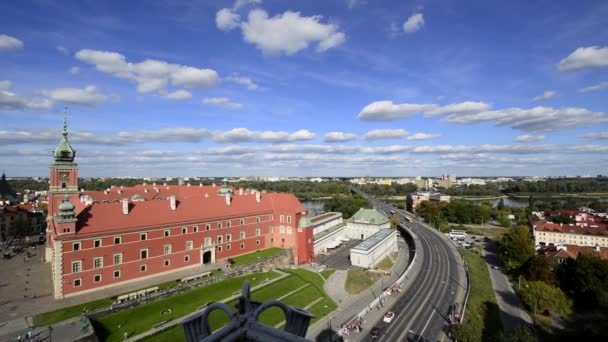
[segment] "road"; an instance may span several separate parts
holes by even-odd
[[[401,222],[417,235],[416,245],[417,263],[418,270],[410,275],[410,283],[395,304],[387,310],[395,312],[395,318],[391,323],[387,324],[380,321],[374,325],[384,326],[384,334],[379,341],[436,341],[441,338],[448,324],[448,316],[451,308],[457,303],[461,305],[467,285],[462,260],[454,246],[441,234],[435,229],[419,221],[412,215],[388,205],[353,187],[355,192],[367,198],[376,209],[390,216],[390,210],[394,211]],[[408,217],[415,222],[407,223],[404,218]],[[371,341],[371,337],[367,335],[362,341]]]

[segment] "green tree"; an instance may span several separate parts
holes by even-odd
[[[394,215],[390,217],[390,221],[391,227],[392,229],[396,229],[400,222],[399,218],[396,216]]]
[[[541,281],[524,281],[520,290],[519,291],[519,295],[524,303],[532,310],[536,313],[552,312],[561,316],[562,317],[569,317],[572,313],[572,302],[559,288]]]
[[[568,293],[572,293],[576,304],[580,308],[588,310],[601,309],[608,309],[608,261],[600,259],[596,257],[579,254],[576,260],[569,259],[560,269],[559,276],[561,285]]]
[[[509,228],[511,227],[511,220],[509,219],[505,216],[501,216],[498,220],[498,221],[502,227]]]
[[[525,262],[521,269],[521,273],[527,280],[532,281],[542,281],[552,285],[558,285],[557,276],[555,270],[557,266],[556,262],[552,259],[548,257],[541,255],[536,255]]]
[[[498,245],[498,257],[503,264],[509,269],[518,269],[530,258],[535,254],[534,244],[530,234],[528,228],[524,226],[519,226],[517,227],[511,228],[509,232],[503,236]]]
[[[499,210],[503,210],[505,205],[504,204],[504,200],[505,199],[501,198],[497,205],[497,209]]]

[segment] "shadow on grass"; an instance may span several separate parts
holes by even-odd
[[[496,303],[484,302],[484,327],[482,331],[482,341],[493,341],[497,340],[502,333],[502,326],[500,318],[500,309]]]

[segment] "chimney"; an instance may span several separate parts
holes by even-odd
[[[202,183],[199,183],[199,187],[202,187]]]
[[[240,188],[239,191],[239,195],[241,195],[242,197],[243,193],[243,188]]]
[[[81,194],[82,193],[85,191],[82,187],[80,190]]]
[[[175,211],[176,209],[176,197],[174,196],[170,196],[170,207],[172,211]]]
[[[189,183],[187,183],[187,187],[190,187],[192,185]]]
[[[214,183],[212,183],[212,187],[216,187],[216,184]]]
[[[108,194],[108,190],[104,190],[104,194],[107,195]]]
[[[148,189],[144,189],[144,193],[148,193]]]
[[[163,186],[165,186],[166,188],[167,185],[166,181],[165,183],[164,181]]]
[[[231,202],[231,198],[230,194],[226,194],[225,198],[226,204],[226,205],[230,206]]]
[[[120,194],[122,193],[122,190],[118,190],[117,193]]]
[[[122,184],[120,187],[121,191],[123,188]]]
[[[209,197],[209,193],[205,193],[205,198],[208,198]]]
[[[258,202],[258,204],[261,200],[261,194],[258,192],[256,192],[256,202]]]
[[[261,193],[267,193],[267,190],[262,190]]]
[[[153,189],[156,190],[154,191],[158,193],[161,191],[157,188]]]
[[[122,199],[122,210],[124,215],[128,215],[129,213],[129,203],[127,198],[123,198],[125,199]]]
[[[156,187],[156,183],[154,181],[152,185],[154,186],[152,187]]]

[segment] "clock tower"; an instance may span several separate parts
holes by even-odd
[[[77,164],[73,162],[76,155],[76,152],[68,142],[67,119],[67,110],[64,114],[64,122],[62,136],[61,140],[54,152],[53,151],[54,162],[50,167],[50,176],[49,191],[51,195],[56,193],[69,194],[73,194],[78,193],[78,171]]]

